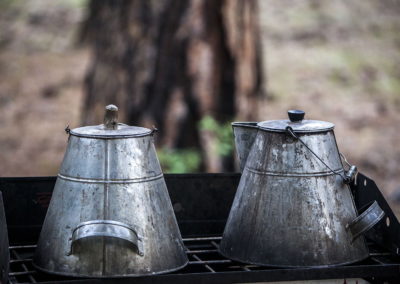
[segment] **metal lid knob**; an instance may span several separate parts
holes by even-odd
[[[109,105],[105,107],[104,124],[105,129],[110,130],[114,130],[118,129],[118,107],[112,104]]]
[[[301,110],[289,110],[288,113],[289,118],[291,122],[299,122],[303,120],[305,115],[305,112]]]

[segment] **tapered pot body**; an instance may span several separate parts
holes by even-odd
[[[306,148],[299,140],[295,139],[284,131],[259,130],[250,151],[230,213],[220,246],[220,252],[227,257],[242,262],[262,265],[288,267],[325,266],[344,264],[355,262],[368,257],[368,251],[363,237],[354,239],[346,227],[357,215],[356,210],[350,190],[339,174],[343,174],[343,169],[336,144],[333,130],[311,133],[298,133],[299,137],[310,149]],[[329,170],[315,155],[328,162]]]
[[[176,270],[186,265],[187,259],[182,241],[161,169],[155,153],[152,134],[127,137],[123,135],[94,137],[71,132],[68,145],[38,243],[34,259],[34,265],[41,270],[52,273],[71,276],[88,277],[128,277],[163,273]]]

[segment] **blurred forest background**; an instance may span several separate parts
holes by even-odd
[[[238,111],[230,118],[229,113],[220,116],[227,109],[202,110],[189,128],[198,131],[195,135],[169,117],[150,118],[123,113],[123,123],[150,126],[154,123],[159,129],[158,154],[165,172],[226,171],[236,170],[231,163],[234,151],[230,122],[236,120],[265,120],[286,118],[286,111],[293,108],[306,110],[306,118],[324,120],[336,123],[335,132],[339,148],[351,163],[356,164],[360,171],[375,179],[387,197],[400,203],[400,88],[400,2],[393,0],[348,1],[344,0],[312,0],[292,1],[254,0],[255,5],[242,13],[249,13],[242,23],[256,24],[248,34],[255,43],[251,54],[252,70],[235,68],[245,75],[257,70],[249,94],[253,97],[245,113]],[[68,141],[64,129],[68,124],[72,128],[87,124],[100,124],[98,105],[108,104],[108,99],[97,99],[92,95],[103,88],[91,88],[96,59],[102,54],[97,42],[103,40],[109,26],[107,22],[87,29],[93,7],[87,0],[0,0],[0,176],[36,176],[57,174]],[[113,68],[111,73],[103,74],[100,80],[118,84],[121,72]],[[217,57],[222,78],[230,67],[228,59]],[[168,108],[168,113],[180,113],[182,105],[172,103]],[[189,26],[199,15],[195,12],[184,19]],[[217,155],[223,162],[217,165],[208,159]],[[236,37],[246,34],[230,34],[226,29],[222,35]],[[235,45],[225,44],[231,53],[235,53]],[[210,105],[209,99],[219,95],[211,94],[202,106]],[[178,102],[182,93],[171,91]],[[104,44],[120,43],[114,34],[112,41]],[[216,32],[212,25],[202,32]],[[214,62],[201,61],[205,68]],[[229,81],[223,94],[229,95]],[[213,85],[201,91],[214,91]],[[224,97],[220,95],[219,100],[224,108]],[[152,102],[167,106],[156,98]],[[130,87],[144,87],[139,82]],[[136,105],[136,113],[140,112],[140,105]],[[229,74],[236,79],[242,75]],[[183,31],[183,37],[192,35]]]

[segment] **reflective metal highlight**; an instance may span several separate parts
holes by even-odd
[[[179,269],[186,265],[188,261],[160,166],[157,158],[153,140],[153,131],[145,128],[124,126],[120,129],[115,117],[115,109],[111,107],[111,114],[105,119],[110,125],[89,126],[71,130],[67,147],[38,243],[33,263],[38,269],[51,273],[70,276],[89,277],[130,277],[165,273]]]
[[[351,263],[368,257],[368,250],[363,237],[354,234],[349,227],[354,228],[351,224],[358,217],[349,187],[342,178],[344,172],[331,123],[309,121],[294,121],[285,120],[259,123],[258,131],[253,128],[243,127],[234,122],[236,147],[241,161],[245,161],[244,169],[241,178],[220,245],[220,251],[224,256],[242,262],[260,265],[287,267],[327,266]],[[369,217],[367,223],[362,226],[363,233],[368,226],[372,226],[384,216],[375,212],[383,212],[378,206],[366,213]],[[254,142],[250,145],[237,138],[239,132],[242,138],[247,131],[250,138],[256,132]],[[303,143],[285,131],[288,125],[301,131],[295,133]],[[292,126],[299,122],[299,126]]]

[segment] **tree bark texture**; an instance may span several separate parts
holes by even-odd
[[[87,92],[82,121],[86,124],[96,124],[103,120],[104,106],[111,103],[117,105],[121,122],[150,127],[154,125],[160,130],[157,140],[158,144],[173,148],[199,147],[202,151],[204,160],[204,170],[212,172],[219,172],[225,170],[232,170],[232,163],[221,160],[215,152],[216,137],[212,132],[199,130],[198,123],[202,118],[208,115],[221,123],[235,119],[248,120],[256,119],[257,100],[261,92],[262,79],[260,44],[256,0],[104,0],[100,1],[92,0],[89,5],[89,14],[82,31],[82,38],[90,45],[92,52],[92,62],[87,74],[85,85]]]

